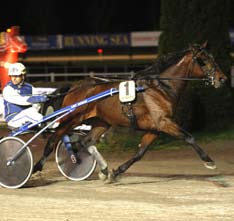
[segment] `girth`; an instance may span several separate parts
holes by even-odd
[[[130,123],[130,128],[134,129],[132,130],[136,129],[137,125],[136,117],[133,111],[132,104],[131,102],[127,103],[122,103],[122,114],[129,119]]]

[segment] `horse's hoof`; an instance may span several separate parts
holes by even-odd
[[[116,176],[114,174],[113,170],[109,171],[108,170],[108,175],[106,181],[105,179],[105,184],[109,184],[117,182],[116,181]]]
[[[107,179],[107,175],[106,175],[100,171],[98,174],[99,179],[103,181],[105,181]]]
[[[42,177],[43,176],[41,171],[36,171],[38,172],[33,173],[30,179],[41,179]]]
[[[108,177],[108,175],[109,171],[107,166],[105,169],[100,170],[100,172],[98,174],[100,180],[105,181]]]
[[[38,171],[42,171],[42,167],[43,167],[41,163],[39,162],[34,166],[33,170],[32,174],[33,172],[33,174],[37,172]]]
[[[215,163],[213,162],[205,162],[204,164],[206,168],[211,169],[213,170],[217,168]]]

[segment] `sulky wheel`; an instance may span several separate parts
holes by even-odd
[[[31,177],[33,166],[33,159],[31,151],[27,145],[24,149],[21,148],[25,145],[25,142],[20,139],[16,137],[7,137],[0,140],[0,185],[6,188],[19,188],[25,184],[29,179]],[[13,161],[10,160],[16,156],[17,155],[16,159]]]
[[[79,137],[80,135],[74,133],[71,137],[70,137],[73,148],[74,153],[75,153],[78,160],[79,161],[75,164],[72,162],[66,149],[65,146],[62,141],[59,142],[56,148],[55,158],[56,160],[57,165],[60,171],[63,175],[64,176],[70,180],[77,181],[83,180],[87,178],[92,174],[96,167],[96,161],[93,157],[86,149],[81,147],[78,143]]]

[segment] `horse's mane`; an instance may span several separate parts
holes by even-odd
[[[95,79],[89,78],[91,77],[88,77],[84,79],[79,81],[79,82],[75,84],[70,88],[69,92],[73,92],[73,91],[85,89],[87,86],[92,86],[96,85],[96,83]]]
[[[134,75],[134,79],[141,79],[147,77],[147,75],[150,77],[149,75],[159,75],[163,72],[169,67],[177,63],[188,51],[188,50],[189,49],[178,52],[170,53],[166,55],[163,55],[158,58],[157,58],[156,62],[144,69],[139,71]]]

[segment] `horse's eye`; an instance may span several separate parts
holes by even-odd
[[[203,60],[199,57],[196,59],[199,65],[201,66],[205,66],[205,64]]]

